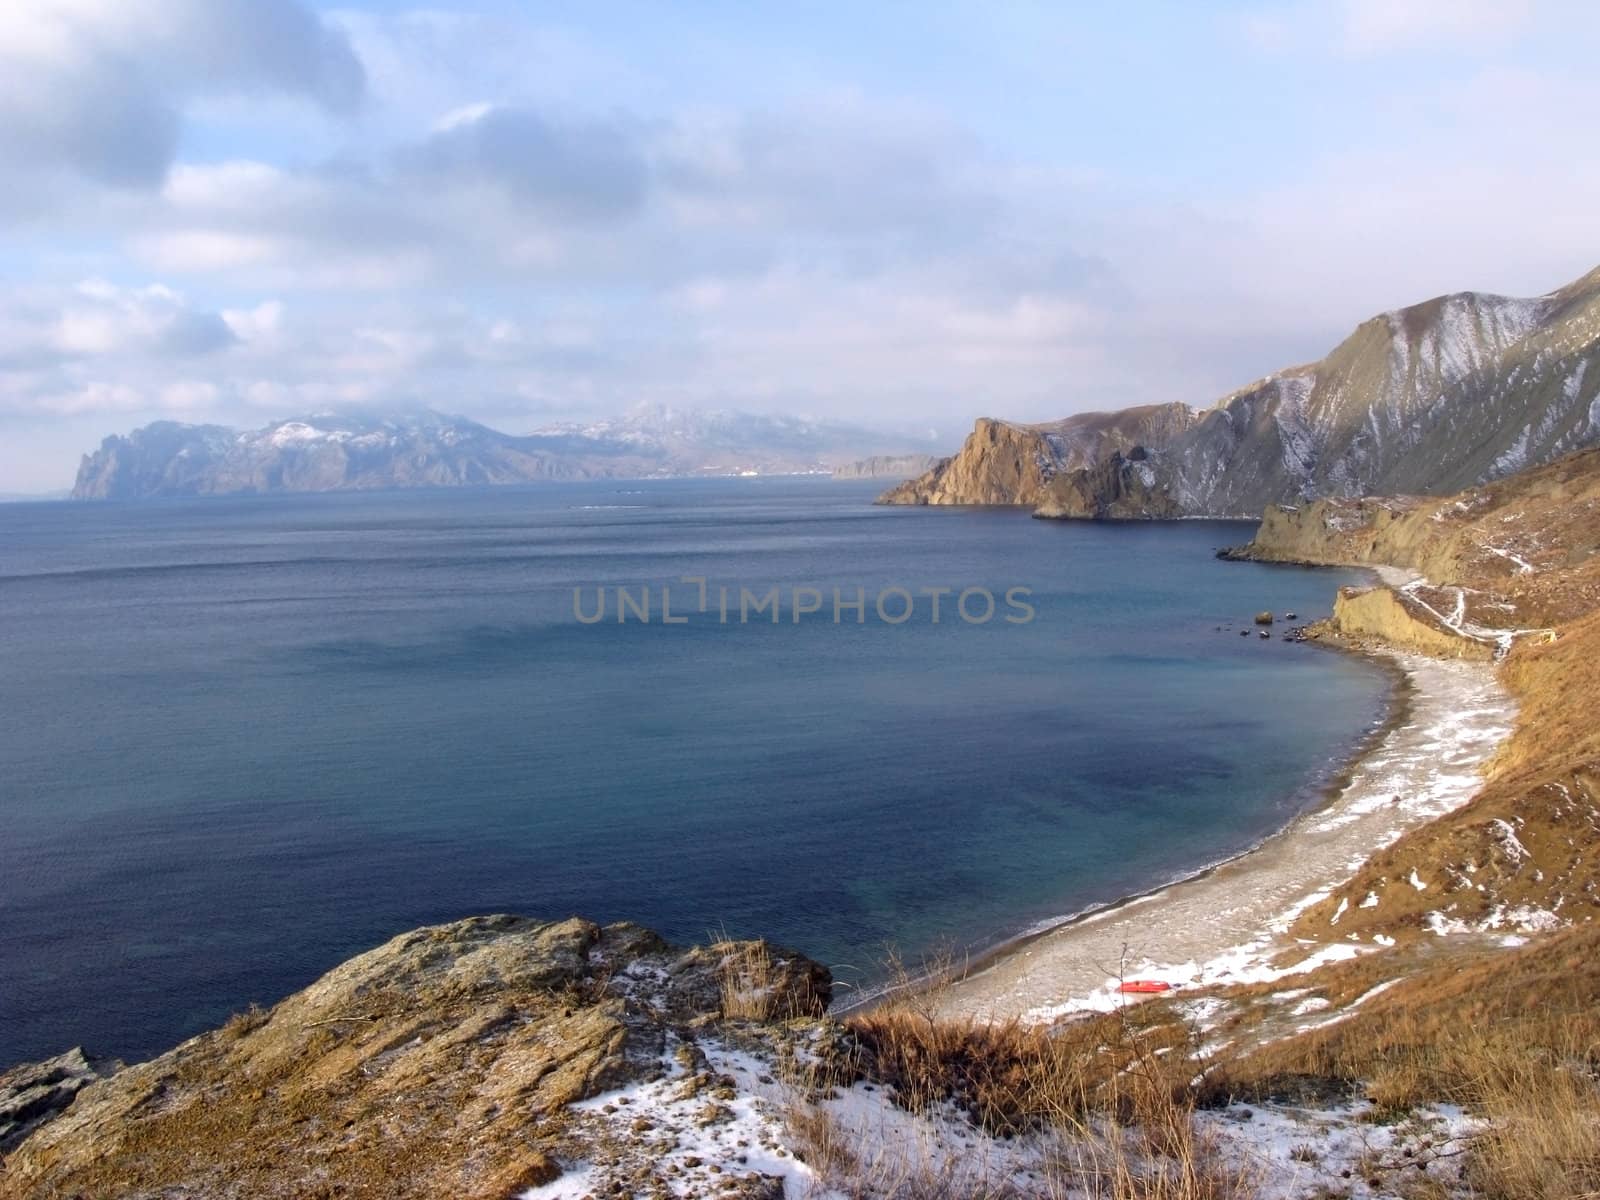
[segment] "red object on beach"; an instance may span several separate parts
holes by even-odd
[[[1121,993],[1144,994],[1158,994],[1172,990],[1172,985],[1164,981],[1152,980],[1129,980],[1120,984],[1117,990]]]

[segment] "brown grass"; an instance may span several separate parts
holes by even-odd
[[[267,1023],[269,1014],[258,1005],[252,1004],[248,1009],[231,1015],[217,1033],[223,1042],[235,1042]]]
[[[1136,1005],[1105,1017],[1053,1027],[939,1018],[938,981],[948,973],[935,969],[932,988],[891,987],[891,1001],[847,1020],[861,1047],[864,1074],[891,1089],[896,1103],[914,1113],[934,1117],[958,1109],[989,1134],[1003,1139],[1030,1134],[1048,1143],[1045,1196],[1088,1196],[1110,1200],[1221,1200],[1248,1195],[1246,1180],[1228,1168],[1196,1131],[1192,1080],[1199,1068],[1194,1037],[1167,1005]],[[1007,1184],[948,1191],[950,1180],[926,1169],[906,1175],[920,1184],[873,1193],[908,1197],[966,1195],[1001,1198],[1017,1195]]]
[[[765,941],[735,941],[724,937],[710,944],[709,950],[720,956],[718,971],[722,1015],[727,1018],[763,1021],[776,1018],[785,1019],[797,1014],[775,1012],[777,975],[771,950]]]
[[[1496,1200],[1552,1200],[1600,1196],[1600,929],[1583,925],[1515,950],[1482,950],[1444,955],[1336,1024],[1260,1048],[1218,1066],[1207,1080],[1201,1102],[1216,1103],[1232,1098],[1255,1099],[1304,1089],[1308,1082],[1350,1088],[1368,1096],[1385,1120],[1424,1105],[1455,1103],[1490,1122],[1466,1152],[1466,1176],[1476,1195]],[[1347,981],[1335,981],[1328,991],[1348,992]]]

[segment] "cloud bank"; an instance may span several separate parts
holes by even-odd
[[[250,423],[343,404],[430,404],[517,429],[654,400],[873,420],[954,437],[980,413],[1040,419],[1083,409],[1179,399],[1200,405],[1268,370],[1316,355],[1371,312],[1452,289],[1542,292],[1600,262],[1591,220],[1600,172],[1583,152],[1599,89],[1579,48],[1596,23],[1581,7],[1344,2],[1173,13],[1156,29],[1133,30],[1047,8],[1015,10],[1003,32],[960,3],[931,10],[927,28],[875,43],[840,9],[835,39],[671,15],[593,17],[557,29],[508,6],[342,12],[279,0],[41,0],[0,18],[0,492],[64,484],[79,452],[104,434],[158,416]]]

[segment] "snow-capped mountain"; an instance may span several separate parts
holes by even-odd
[[[72,495],[81,499],[132,499],[152,496],[500,484],[535,481],[715,474],[822,472],[873,451],[905,449],[904,440],[851,426],[730,412],[702,411],[638,407],[621,418],[582,426],[556,426],[523,436],[506,434],[466,419],[428,411],[395,414],[329,413],[272,423],[261,429],[243,432],[219,426],[159,422],[104,440],[98,451],[83,458]]]
[[[1268,504],[1364,494],[1450,493],[1600,441],[1600,274],[1600,269],[1538,299],[1519,299],[1469,292],[1445,296],[1371,318],[1322,360],[1276,373],[1197,411],[1183,402],[1083,415],[1040,426],[981,420],[960,453],[883,497],[893,503],[1011,503],[1042,506],[1053,515],[1254,515]],[[1118,493],[1107,498],[1082,474],[1110,461],[1113,454],[1125,456],[1117,472],[1099,472]],[[1149,512],[1107,508],[1130,495],[1129,483]]]
[[[641,403],[620,416],[584,424],[552,425],[535,432],[541,436],[582,437],[620,443],[666,459],[695,464],[695,470],[722,464],[731,469],[748,469],[764,462],[777,463],[838,464],[861,456],[863,444],[885,442],[885,437],[850,424],[791,416],[677,407],[663,404]]]

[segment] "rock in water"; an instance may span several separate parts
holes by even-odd
[[[1257,614],[1254,618],[1255,625],[1271,626],[1274,622],[1274,617],[1272,613],[1268,611],[1264,611]]]

